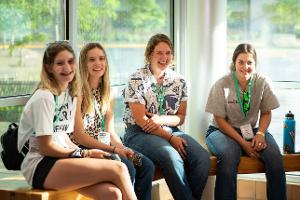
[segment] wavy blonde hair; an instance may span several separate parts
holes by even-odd
[[[65,51],[69,51],[73,56],[75,60],[75,55],[74,51],[70,45],[67,41],[57,41],[59,42],[54,42],[49,44],[44,53],[42,66],[41,75],[40,74],[41,79],[37,86],[37,89],[47,89],[51,91],[54,95],[60,95],[62,92],[57,82],[52,73],[50,73],[46,68],[53,67],[55,58],[60,52]],[[79,87],[77,70],[75,68],[75,74],[73,79],[69,84],[69,93],[72,97],[77,96],[79,95],[80,91]]]
[[[92,88],[91,88],[88,80],[89,78],[89,74],[87,64],[87,55],[89,51],[95,48],[102,50],[105,56],[105,61],[106,65],[105,67],[105,71],[102,77],[100,78],[98,88],[100,88],[100,92],[101,98],[100,102],[97,102],[100,104],[101,112],[104,115],[107,111],[109,109],[110,103],[109,98],[110,100],[110,89],[109,70],[109,66],[106,52],[102,45],[98,43],[87,43],[82,49],[80,53],[79,62],[79,66],[80,76],[82,84],[82,105],[81,109],[83,114],[92,112],[93,110],[92,104],[94,100],[92,93]]]

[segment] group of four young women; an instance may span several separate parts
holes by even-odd
[[[124,93],[125,110],[123,119],[126,126],[123,144],[114,130],[114,100],[109,80],[109,67],[106,52],[99,43],[89,43],[82,48],[79,59],[80,78],[76,72],[75,52],[67,42],[54,42],[47,47],[44,53],[41,80],[36,90],[26,105],[20,120],[18,145],[20,149],[29,138],[30,149],[22,164],[21,169],[27,181],[35,188],[61,190],[75,190],[93,199],[107,199],[150,200],[154,166],[160,167],[174,199],[179,200],[187,200],[200,199],[207,180],[210,164],[209,154],[199,143],[178,128],[185,120],[187,105],[187,84],[184,78],[169,67],[173,61],[173,46],[169,38],[163,34],[156,34],[149,39],[145,52],[145,66],[131,75]],[[207,142],[209,150],[218,158],[215,199],[236,199],[236,176],[240,156],[244,153],[250,156],[262,158],[266,168],[268,195],[270,199],[286,199],[285,178],[282,161],[279,149],[271,134],[268,133],[267,128],[271,120],[271,110],[280,106],[267,79],[255,72],[256,52],[250,44],[241,44],[235,49],[230,73],[215,83],[211,90],[206,108],[215,117],[207,133]],[[105,131],[110,133],[110,145],[98,141],[98,134]],[[119,154],[120,160],[103,159],[111,154]],[[141,156],[139,162],[131,162],[137,154]],[[260,112],[259,122],[257,127],[258,116]]]

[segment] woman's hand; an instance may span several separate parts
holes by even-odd
[[[252,142],[252,146],[256,151],[260,151],[266,148],[267,146],[265,139],[265,137],[263,135],[257,134],[253,137]]]
[[[156,114],[151,113],[147,111],[146,112],[146,116],[150,118],[151,118],[152,121],[156,124],[162,126],[163,124],[163,123],[160,116]]]
[[[160,125],[155,122],[152,118],[148,118],[150,119],[147,119],[146,123],[142,128],[144,131],[149,133],[154,131],[160,127]]]
[[[95,158],[102,158],[103,160],[104,156],[108,156],[111,154],[109,153],[99,149],[89,149],[88,152],[88,157]]]
[[[259,158],[260,157],[256,150],[252,147],[252,143],[247,141],[244,141],[242,145],[241,145],[243,149],[246,153],[248,156],[253,157]]]
[[[130,158],[129,159],[133,157],[134,153],[132,150],[124,146],[122,147],[117,146],[114,151],[114,153],[115,153],[126,158]]]
[[[171,135],[170,143],[173,147],[174,148],[175,148],[182,158],[183,160],[185,159],[187,154],[185,149],[188,144],[187,144],[186,140],[180,137],[173,135],[172,137]]]

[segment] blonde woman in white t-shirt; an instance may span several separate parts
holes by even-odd
[[[65,41],[50,43],[44,53],[41,79],[38,88],[25,106],[20,122],[18,148],[20,149],[29,138],[30,149],[21,166],[21,170],[27,182],[35,188],[42,189],[50,189],[67,191],[74,190],[88,197],[95,199],[124,199],[133,200],[137,199],[134,192],[126,166],[123,163],[111,160],[101,159],[109,153],[95,149],[85,150],[81,149],[71,142],[67,134],[73,132],[77,97],[79,95],[78,86],[76,75],[76,68],[75,55],[73,50],[69,43]]]

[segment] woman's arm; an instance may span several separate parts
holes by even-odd
[[[258,132],[262,132],[265,133],[267,129],[268,128],[271,121],[271,111],[266,111],[268,112],[261,113],[260,117],[259,124]]]
[[[52,137],[51,135],[45,135],[43,136],[39,136],[38,135],[37,140],[39,144],[39,150],[42,155],[47,156],[59,158],[68,158],[73,153],[76,148],[72,149],[70,149],[64,148],[60,146],[53,142]],[[98,149],[89,149],[84,153],[80,155],[83,157],[102,158],[109,155],[109,153],[103,151]],[[77,147],[76,144],[75,147]]]
[[[219,116],[215,115],[214,114],[214,118],[221,132],[225,134],[237,142],[244,150],[249,156],[258,157],[259,157],[259,155],[252,146],[251,142],[247,142],[225,119]]]
[[[150,118],[146,115],[146,110],[144,105],[139,103],[129,103],[129,106],[132,112],[132,113],[137,125],[139,126],[146,132],[163,138],[169,142],[176,149],[184,160],[186,156],[186,152],[185,148],[187,145],[187,143],[183,138],[173,135],[167,131],[163,129],[160,125],[156,123]],[[146,130],[151,130],[149,131],[145,131]]]
[[[154,135],[160,136],[168,141],[172,135],[172,134],[166,131],[158,124],[157,124],[146,115],[146,110],[144,105],[139,103],[129,103],[129,106],[132,112],[132,113],[137,125],[141,127],[145,132],[148,132]],[[151,131],[146,131],[149,130]]]
[[[214,118],[218,126],[222,133],[226,134],[228,136],[233,139],[242,146],[245,140],[242,137],[227,121],[223,118],[219,116],[214,115]]]
[[[108,133],[109,132],[111,136],[111,141],[112,145],[119,147],[123,147],[122,141],[121,140],[115,131],[114,124],[114,96],[111,92],[110,102],[110,106],[108,111],[106,112],[105,117],[105,127]]]
[[[82,102],[82,98],[81,96],[77,98],[77,104],[75,120],[74,135],[75,140],[82,145],[86,147],[91,148],[99,149],[112,152],[114,149],[114,147],[102,143],[85,133],[84,127],[84,123],[82,117],[81,106]]]
[[[55,157],[59,158],[64,157],[69,157],[69,155],[75,150],[73,149],[68,149],[61,147],[55,143],[53,142],[52,137],[51,135],[43,135],[45,136],[40,136],[36,137],[39,144],[39,149],[41,154],[45,156]]]
[[[259,121],[259,125],[258,130],[252,141],[252,146],[258,151],[259,151],[266,148],[267,146],[265,139],[265,133],[267,129],[268,128],[271,121],[271,111],[266,111],[268,112],[261,113]]]
[[[186,101],[182,101],[184,102],[181,102],[178,110],[176,114],[174,115],[157,115],[150,113],[146,111],[146,115],[150,118],[156,123],[161,126],[172,126],[170,127],[178,126],[183,124],[185,120],[187,106],[187,102]]]

